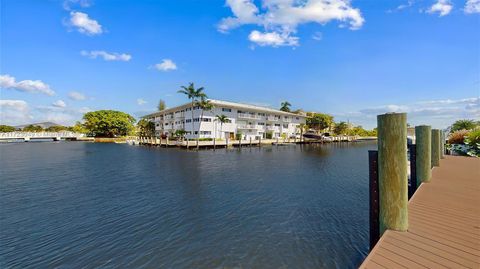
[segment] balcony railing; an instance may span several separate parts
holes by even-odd
[[[279,120],[278,117],[272,116],[267,116],[267,121],[278,121]]]
[[[255,129],[257,128],[256,125],[248,124],[241,124],[236,126],[238,127],[236,128],[241,129]]]
[[[260,119],[260,117],[258,115],[245,113],[238,113],[238,118],[256,119]]]

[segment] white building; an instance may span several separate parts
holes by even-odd
[[[278,110],[264,107],[210,99],[211,104],[215,107],[210,111],[203,111],[197,106],[193,107],[193,117],[191,103],[186,104],[147,115],[143,117],[155,122],[156,136],[165,135],[170,136],[178,130],[183,130],[187,132],[186,138],[223,138],[235,139],[239,133],[243,139],[263,139],[267,138],[271,135],[272,138],[281,137],[300,137],[299,124],[305,123],[306,116],[285,112]],[[216,118],[217,115],[224,115],[228,117],[229,122],[221,124]],[[194,125],[192,130],[192,120]]]

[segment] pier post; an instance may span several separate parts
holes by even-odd
[[[167,135],[166,140],[166,147],[170,146],[169,145],[169,139]]]
[[[249,143],[250,148],[252,145],[252,138],[250,136]]]
[[[228,146],[229,142],[229,140],[228,136],[225,137],[226,141],[226,146],[224,147],[228,148],[229,144]]]
[[[440,163],[440,130],[436,129],[432,129],[431,132],[431,168],[435,167],[436,166],[438,167]]]
[[[377,116],[378,136],[378,170],[379,192],[379,218],[380,236],[388,229],[399,231],[406,231],[408,228],[408,211],[407,207],[408,201],[407,149],[407,117],[406,113],[389,113]]]
[[[261,145],[261,141],[262,137],[260,135],[259,137],[259,142],[258,146],[260,147]]]
[[[379,231],[379,204],[378,169],[378,151],[374,150],[369,150],[369,192],[370,208],[369,212],[370,222],[369,220],[370,228],[370,250],[372,250],[378,241],[380,236]]]
[[[431,154],[432,134],[431,127],[425,125],[415,126],[416,148],[416,178],[417,188],[421,183],[430,181],[431,175]]]
[[[216,138],[213,138],[213,148],[215,151],[216,147]]]
[[[443,159],[445,158],[445,132],[442,130],[440,130],[440,158]]]

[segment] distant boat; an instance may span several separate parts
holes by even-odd
[[[319,140],[321,140],[325,137],[322,135],[317,134],[313,131],[308,131],[302,136],[305,138]]]

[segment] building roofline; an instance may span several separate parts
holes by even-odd
[[[207,99],[215,106],[227,107],[236,108],[240,108],[254,110],[261,112],[266,112],[278,114],[283,115],[287,115],[306,118],[307,116],[279,110],[271,108],[260,106],[241,103],[212,99]],[[191,102],[185,103],[181,105],[152,113],[141,117],[142,118],[148,118],[157,116],[175,111],[179,109],[191,107]]]

